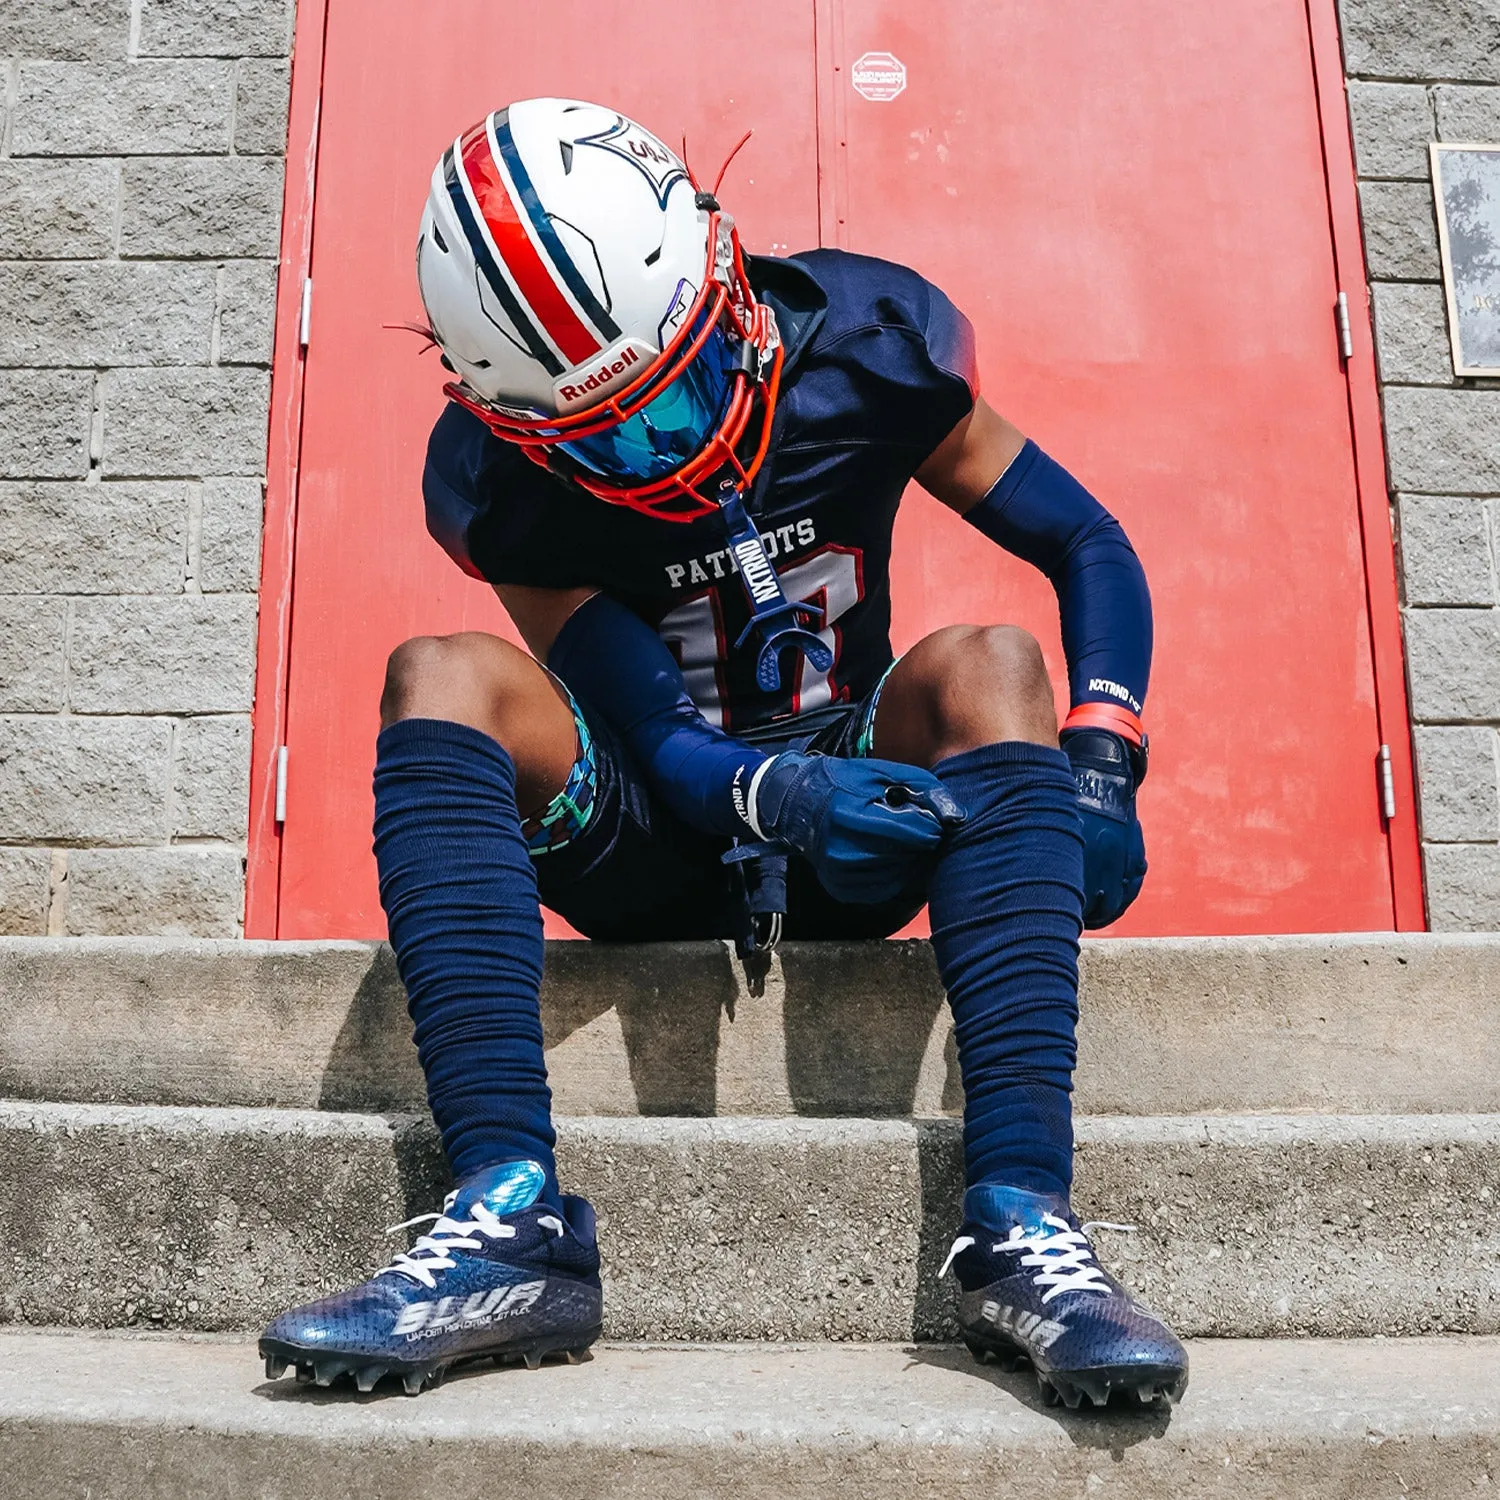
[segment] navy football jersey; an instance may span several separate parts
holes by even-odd
[[[813,250],[788,259],[748,258],[749,279],[775,311],[787,352],[769,452],[749,502],[788,598],[808,602],[821,611],[820,632],[835,656],[830,671],[818,674],[797,652],[783,652],[781,690],[766,694],[755,684],[755,640],[733,649],[749,618],[742,587],[731,568],[724,527],[717,515],[674,524],[598,500],[552,476],[457,405],[448,405],[431,434],[423,483],[429,530],[465,570],[494,583],[557,588],[598,587],[650,622],[679,661],[689,693],[708,721],[737,734],[864,697],[891,662],[889,558],[895,517],[903,491],[920,465],[973,406],[976,381],[973,330],[944,294],[909,268],[836,250]]]

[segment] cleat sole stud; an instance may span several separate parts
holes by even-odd
[[[314,1378],[312,1366],[298,1363],[295,1368],[295,1378],[298,1384],[310,1384]]]
[[[379,1381],[387,1372],[387,1366],[380,1364],[375,1364],[358,1369],[355,1373],[355,1382],[358,1390],[362,1393],[368,1393],[374,1390]]]
[[[402,1377],[404,1390],[408,1396],[415,1396],[420,1394],[424,1388],[426,1376],[420,1371],[405,1372]]]
[[[265,1369],[266,1377],[271,1380],[278,1380],[287,1368],[289,1363],[286,1359],[275,1356],[268,1356],[265,1360]]]

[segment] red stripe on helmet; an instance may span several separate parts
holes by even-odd
[[[459,144],[463,168],[482,216],[508,274],[549,337],[572,366],[592,358],[603,346],[567,301],[528,236],[517,209],[490,149],[486,121],[467,132]]]

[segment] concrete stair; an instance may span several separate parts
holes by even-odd
[[[1188,1336],[1347,1336],[1447,1331],[1500,1333],[1500,1116],[1201,1116],[1081,1119],[1075,1199],[1084,1212],[1138,1225],[1135,1235],[1099,1235],[1105,1261]],[[279,1308],[360,1279],[400,1247],[382,1228],[435,1206],[446,1184],[434,1131],[426,1121],[305,1111],[0,1104],[0,1155],[6,1162],[4,1318],[42,1324],[258,1330]],[[559,1122],[562,1179],[597,1205],[607,1272],[606,1334],[617,1339],[893,1339],[954,1337],[949,1284],[936,1279],[960,1218],[961,1158],[957,1121],[576,1118]]]
[[[555,1500],[694,1500],[725,1496],[861,1496],[868,1500],[1019,1495],[1144,1500],[1183,1495],[1212,1500],[1366,1500],[1492,1494],[1500,1453],[1500,1340],[1460,1338],[1362,1342],[1198,1342],[1191,1347],[1192,1387],[1178,1409],[1091,1413],[1042,1408],[1031,1377],[975,1366],[965,1352],[935,1345],[604,1347],[586,1364],[458,1377],[418,1399],[345,1396],[262,1382],[237,1343],[11,1331],[0,1335],[0,1495],[89,1496],[91,1500],[220,1500],[321,1495],[383,1500],[480,1495],[550,1496]]]
[[[461,1380],[414,1403],[368,1401],[261,1385],[247,1335],[283,1306],[360,1278],[397,1248],[382,1227],[432,1207],[446,1183],[389,951],[377,945],[0,939],[0,1152],[5,1160],[0,1249],[0,1495],[43,1493],[23,1476],[55,1473],[49,1495],[453,1494],[498,1459],[509,1477],[575,1493],[942,1494],[1054,1475],[1066,1494],[1444,1495],[1500,1479],[1500,1319],[1500,938],[1370,937],[1111,941],[1085,944],[1076,1200],[1085,1214],[1137,1224],[1135,1235],[1100,1234],[1100,1255],[1182,1332],[1199,1342],[1188,1401],[1174,1415],[1042,1413],[1028,1378],[982,1371],[952,1350],[951,1288],[935,1278],[957,1222],[961,1175],[956,1067],[943,999],[925,943],[788,945],[760,998],[747,995],[722,945],[551,945],[543,1006],[565,1181],[600,1209],[608,1338],[677,1345],[609,1348],[582,1370]]]

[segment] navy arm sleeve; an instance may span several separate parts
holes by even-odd
[[[1122,527],[1084,487],[1030,440],[980,503],[964,515],[979,531],[1046,574],[1058,597],[1074,724],[1092,718],[1081,706],[1105,703],[1125,712],[1107,725],[1138,741],[1152,655],[1152,610],[1145,572]]]
[[[575,610],[556,637],[548,658],[549,669],[601,714],[645,768],[654,788],[680,817],[702,831],[736,837],[754,835],[745,812],[752,777],[768,757],[710,725],[689,698],[677,662],[651,627],[631,610],[602,594],[596,594]]]

